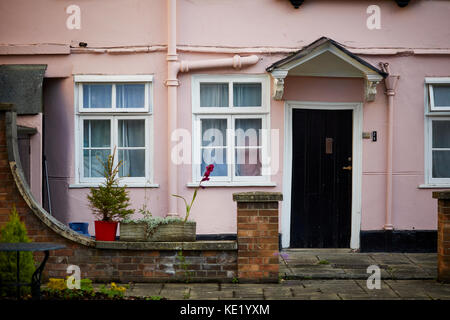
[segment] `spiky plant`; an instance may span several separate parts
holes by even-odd
[[[0,242],[4,243],[31,242],[27,235],[27,230],[25,224],[20,219],[17,211],[15,205],[14,205],[9,216],[9,220],[6,224],[0,231]],[[0,275],[1,281],[10,283],[16,281],[17,273],[17,252],[0,252]],[[21,282],[31,282],[32,275],[35,270],[35,266],[32,252],[19,252],[20,256],[20,263],[19,267],[20,271],[19,277]],[[10,295],[15,294],[17,288],[2,286],[0,290],[1,295]],[[30,287],[21,287],[21,294],[25,294],[30,292]]]
[[[105,162],[98,158],[103,167],[103,174],[105,181],[97,188],[90,188],[90,194],[87,196],[93,213],[101,220],[107,222],[119,220],[123,219],[134,213],[134,210],[128,208],[130,204],[130,200],[126,186],[120,186],[119,183],[120,178],[118,177],[119,169],[122,164],[121,160],[115,166],[115,153],[116,149],[114,148],[113,154],[109,155]]]

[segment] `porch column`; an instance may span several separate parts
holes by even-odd
[[[438,281],[448,283],[450,283],[450,191],[439,191],[432,194],[433,198],[438,199],[438,245],[437,243],[438,251]]]
[[[278,256],[279,252],[279,226],[278,222],[279,218],[278,202],[282,200],[282,194],[277,192],[246,192],[242,193],[233,193],[233,200],[237,202],[237,230],[238,252],[238,277],[240,282],[278,282],[279,266],[279,260]]]

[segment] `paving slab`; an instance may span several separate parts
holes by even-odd
[[[334,279],[330,280],[286,280],[278,284],[204,284],[200,283],[188,284],[133,284],[126,295],[151,296],[160,296],[170,300],[237,300],[241,299],[274,300],[335,300],[339,299],[346,300],[396,300],[400,299],[405,300],[450,300],[450,284],[441,284],[434,280],[382,280],[380,289],[368,290],[365,280]]]
[[[331,293],[325,293],[319,292],[303,294],[298,292],[294,292],[294,298],[297,300],[341,300],[341,299],[337,294]]]
[[[402,298],[416,298],[433,299],[443,298],[450,299],[450,285],[443,285],[435,281],[431,280],[386,280],[385,282]]]
[[[402,253],[373,253],[369,256],[374,260],[374,264],[383,265],[406,265],[411,264],[412,261],[406,256]]]
[[[387,270],[391,275],[391,279],[400,279],[404,280],[415,279],[428,279],[432,278],[429,273],[425,272],[425,270],[424,269],[419,267],[420,266],[408,265],[398,265],[394,266],[391,266],[391,268]]]
[[[355,281],[362,289],[366,294],[367,298],[390,298],[394,299],[400,298],[399,294],[396,293],[385,281],[381,281],[380,284],[380,289],[370,289],[367,285],[367,281],[359,280],[355,280]]]
[[[437,266],[437,253],[405,253],[404,255],[410,259],[412,261],[418,264],[431,262],[436,264]]]
[[[293,292],[291,288],[287,287],[280,286],[278,287],[268,287],[270,288],[265,287],[263,290],[263,294],[265,299],[270,299],[268,300],[276,299],[276,300],[293,297]]]
[[[367,273],[367,267],[362,269],[361,268],[351,269],[345,268],[341,269],[345,272],[345,275],[340,278],[348,279],[352,279],[357,280],[357,279],[364,280],[368,278],[372,273]],[[392,276],[387,270],[381,269],[380,268],[380,273],[381,279],[388,279],[392,278]]]
[[[316,280],[304,281],[302,285],[303,285],[304,289],[299,288],[293,289],[296,292],[306,291],[307,290],[312,291],[316,291],[324,293],[343,293],[362,294],[366,292],[354,281],[345,279],[347,280]]]
[[[138,283],[136,284],[132,284],[129,289],[125,293],[126,296],[160,296],[160,295],[163,285],[162,283]]]
[[[362,253],[354,252],[348,249],[288,249],[281,252],[280,256],[284,258],[280,264],[280,276],[285,279],[356,279],[363,280],[368,278],[367,268],[372,265],[380,266],[382,279],[436,279],[437,275],[437,258],[435,253]]]
[[[190,289],[187,285],[183,284],[164,284],[164,285],[159,295],[170,300],[181,300],[188,299],[190,295]]]

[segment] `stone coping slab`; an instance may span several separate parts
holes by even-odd
[[[237,202],[273,202],[282,201],[283,199],[282,193],[278,192],[264,192],[258,191],[256,192],[247,192],[233,193],[233,200]]]
[[[210,251],[229,251],[238,250],[237,241],[227,240],[222,240],[220,241],[206,241],[184,242],[138,242],[116,241],[96,241],[95,247],[98,249],[143,250],[173,250]]]

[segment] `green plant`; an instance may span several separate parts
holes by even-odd
[[[87,196],[93,213],[103,221],[113,221],[123,219],[134,213],[134,210],[127,208],[130,204],[130,199],[126,190],[126,186],[119,186],[119,179],[118,175],[119,169],[123,161],[119,161],[116,165],[114,160],[116,148],[111,155],[109,155],[107,160],[103,162],[100,158],[96,158],[102,163],[104,169],[103,174],[105,181],[97,188],[90,188],[90,194]]]
[[[144,218],[151,218],[152,216],[152,214],[148,207],[148,200],[147,187],[145,187],[144,190],[144,202],[141,208],[138,209],[138,211]]]
[[[237,277],[233,277],[231,282],[234,284],[238,284],[239,283],[239,279]]]
[[[11,282],[17,282],[17,254],[19,254],[20,261],[19,266],[20,271],[19,278],[20,282],[31,282],[32,275],[35,270],[35,265],[32,252],[0,252],[0,277],[1,281],[6,283]],[[15,205],[13,205],[11,212],[9,216],[9,220],[6,224],[0,231],[0,242],[4,243],[31,242],[27,235],[27,230],[25,224],[21,222],[17,211]],[[3,296],[8,296],[16,293],[16,288],[2,286],[0,293]],[[27,294],[30,292],[30,288],[25,286],[26,287],[21,287],[21,294]]]
[[[45,288],[43,288],[43,292],[49,296],[55,299],[64,299],[68,300],[79,299],[84,299],[87,297],[95,297],[95,292],[92,285],[92,281],[89,279],[80,279],[80,289],[69,289],[66,282],[68,277],[66,279],[58,278],[50,278]]]
[[[99,292],[106,295],[110,298],[123,298],[124,296],[125,291],[127,290],[127,286],[117,286],[115,282],[111,282],[110,286],[108,287],[104,285],[100,286],[100,290]]]
[[[147,225],[147,232],[146,237],[149,238],[155,231],[158,227],[158,226],[167,224],[175,222],[183,222],[182,218],[177,217],[173,217],[169,216],[164,218],[160,217],[154,217],[149,216],[136,220],[131,219],[127,218],[122,221],[124,223],[146,223]],[[187,221],[183,223],[192,223],[196,223],[192,221]]]
[[[183,222],[187,221],[191,210],[195,199],[196,199],[199,188],[201,187],[204,188],[201,185],[202,182],[210,180],[209,179],[209,177],[212,172],[214,168],[214,164],[209,164],[211,165],[208,165],[202,179],[197,187],[195,188],[193,196],[190,203],[188,204],[187,200],[183,197],[179,195],[173,194],[172,195],[172,196],[177,197],[183,200],[185,204],[185,206],[186,214],[184,219]]]
[[[184,301],[185,300],[190,299],[190,292],[185,292],[183,296]]]
[[[185,277],[185,282],[188,283],[190,282],[193,274],[192,271],[189,271],[189,264],[187,263],[182,251],[180,250],[177,254],[177,260],[179,261],[181,269],[185,270],[184,271]]]
[[[320,265],[326,265],[330,264],[330,262],[326,260],[321,260],[317,263]]]
[[[165,299],[161,296],[149,296],[144,298],[146,299],[144,300],[160,300]]]

